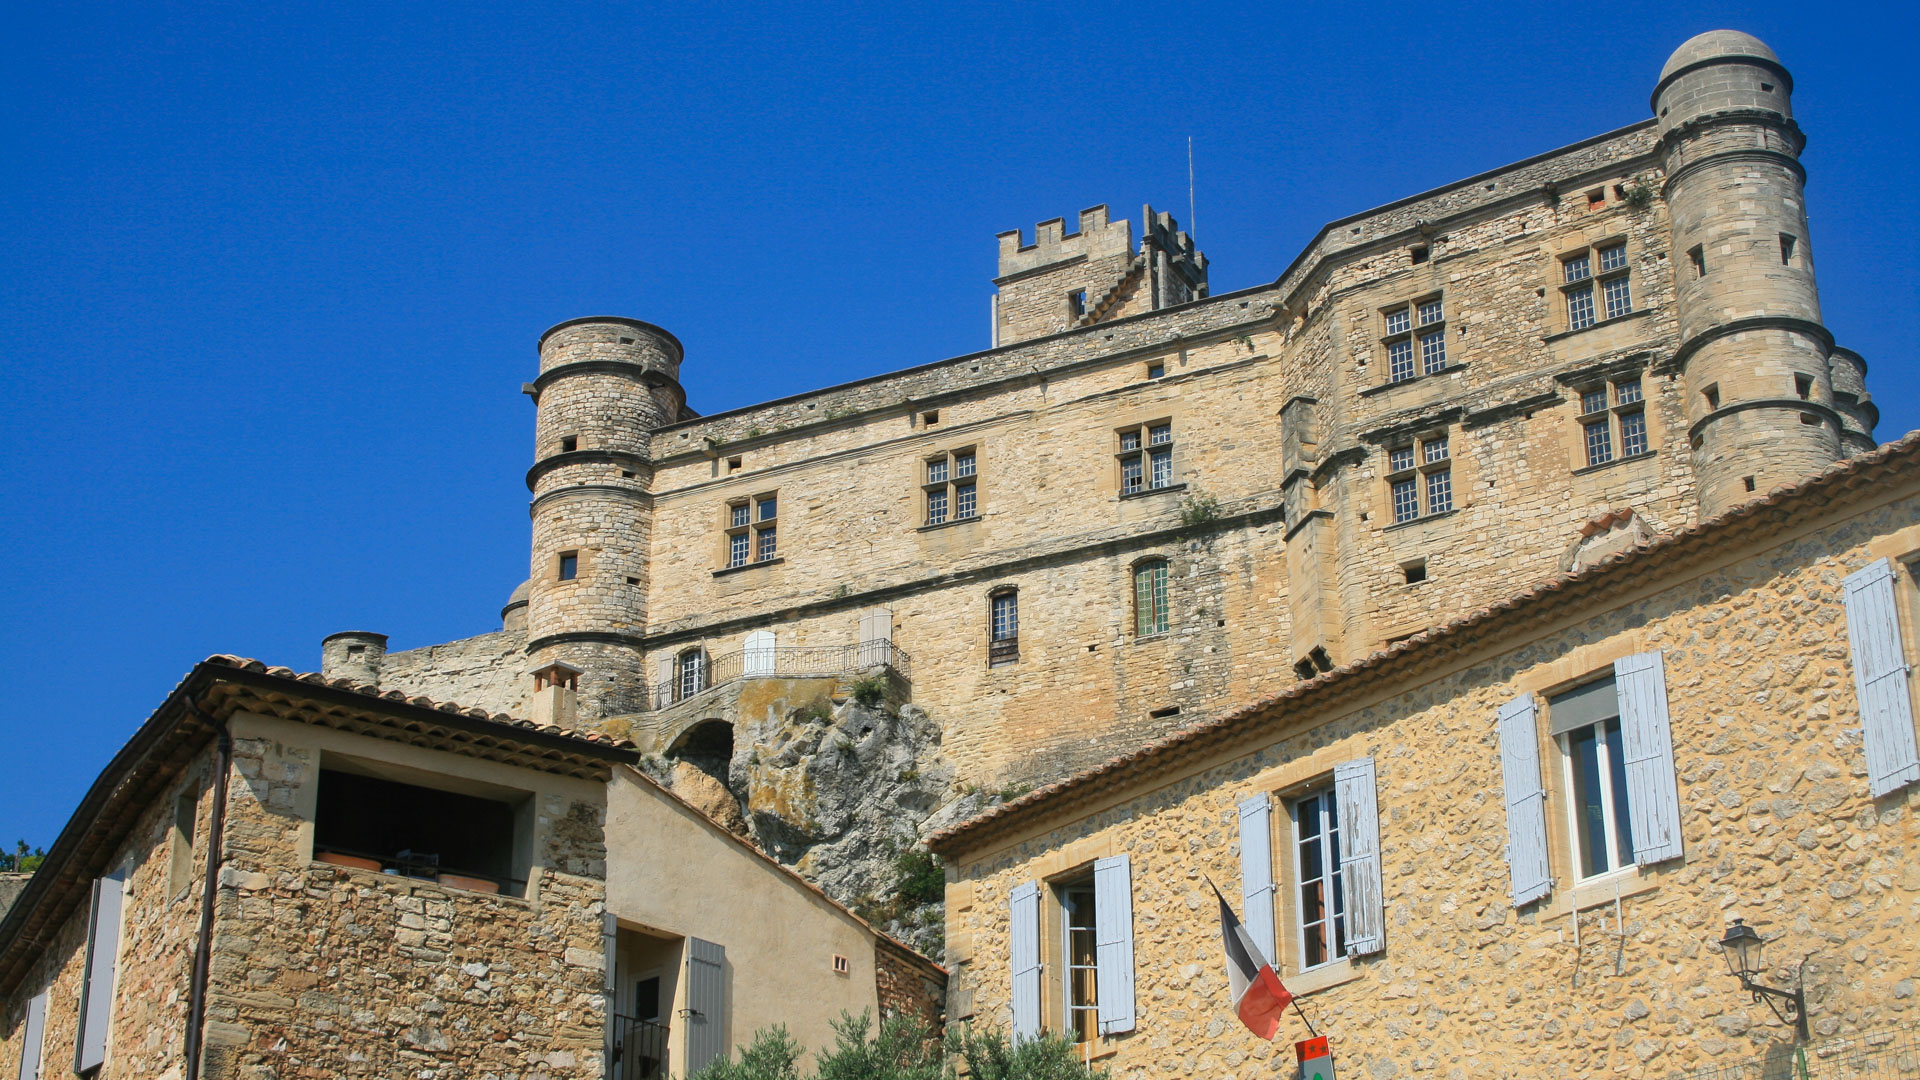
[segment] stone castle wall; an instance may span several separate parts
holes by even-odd
[[[1920,551],[1920,497],[1909,495],[1806,532],[1779,531],[1766,547],[1740,549],[1643,593],[1517,632],[1513,643],[1462,641],[1466,653],[1434,674],[1392,680],[1323,712],[1305,701],[1223,752],[1109,794],[1083,809],[1034,819],[1013,836],[949,855],[950,1015],[994,1027],[1009,1023],[1008,893],[1022,881],[1048,881],[1107,855],[1131,855],[1138,1029],[1097,1046],[1117,1077],[1267,1075],[1280,1064],[1294,1020],[1275,1044],[1261,1043],[1233,1021],[1219,959],[1217,909],[1205,877],[1230,888],[1239,875],[1236,801],[1263,790],[1285,797],[1344,761],[1370,754],[1376,764],[1386,923],[1384,952],[1302,973],[1288,901],[1278,905],[1277,966],[1347,1071],[1378,1077],[1511,1075],[1652,1077],[1755,1057],[1783,1058],[1791,1032],[1740,991],[1711,944],[1737,915],[1771,938],[1769,979],[1780,985],[1804,955],[1815,1038],[1899,1029],[1920,1018],[1913,991],[1920,950],[1910,928],[1920,913],[1920,787],[1875,801],[1868,794],[1840,578],[1874,559]],[[1542,736],[1555,892],[1518,910],[1510,902],[1496,709],[1523,692],[1542,694],[1608,668],[1616,657],[1663,650],[1682,817],[1684,858],[1572,889],[1558,751]],[[1293,881],[1284,802],[1274,817],[1279,894]]]
[[[531,686],[525,675],[529,665],[524,651],[526,640],[524,631],[502,630],[432,646],[386,654],[381,661],[377,681],[379,686],[523,717]]]

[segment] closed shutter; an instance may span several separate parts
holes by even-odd
[[[1130,857],[1125,854],[1095,861],[1094,865],[1097,965],[1097,1011],[1101,1034],[1115,1034],[1135,1030],[1134,953],[1131,896]]]
[[[618,933],[617,917],[611,911],[603,913],[603,991],[604,1013],[603,1060],[612,1063],[619,1050],[615,1015],[621,1011],[619,1002]]]
[[[893,614],[890,609],[877,607],[865,611],[860,615],[859,630],[859,666],[866,668],[892,663]]]
[[[76,1072],[83,1072],[101,1065],[105,1058],[108,1029],[114,1003],[114,988],[124,895],[124,871],[117,871],[94,882],[86,965],[82,990],[80,1028],[76,1051]]]
[[[726,1051],[725,973],[725,951],[723,946],[696,938],[688,938],[686,1032],[684,1040],[686,1048],[685,1075],[692,1075]]]
[[[1015,886],[1010,895],[1010,943],[1012,1031],[1015,1040],[1039,1036],[1041,1028],[1041,964],[1040,960],[1039,887],[1034,881]]]
[[[35,1080],[39,1079],[46,1008],[48,995],[44,990],[29,1001],[22,1039],[18,1080]]]
[[[1274,881],[1271,839],[1271,807],[1268,795],[1261,793],[1238,803],[1242,894],[1245,929],[1262,955],[1259,959],[1271,962],[1275,949]]]
[[[1681,856],[1682,847],[1679,800],[1673,755],[1662,652],[1649,652],[1623,658],[1615,662],[1615,671],[1634,856],[1637,865],[1649,865]]]
[[[750,677],[774,675],[776,668],[776,638],[774,632],[762,630],[747,634],[744,645],[744,675]]]
[[[1498,728],[1508,835],[1507,857],[1513,906],[1520,906],[1546,895],[1552,887],[1548,860],[1545,800],[1538,746],[1537,706],[1531,693],[1502,705],[1498,712]]]
[[[1384,946],[1383,890],[1374,760],[1370,757],[1336,765],[1334,772],[1335,792],[1342,846],[1340,868],[1346,903],[1347,950],[1350,955],[1365,955],[1381,951]]]
[[[1870,792],[1876,799],[1920,780],[1920,746],[1916,745],[1915,725],[1908,679],[1909,667],[1904,651],[1895,600],[1894,571],[1891,561],[1882,559],[1847,577],[1843,584],[1851,656],[1862,723]]]

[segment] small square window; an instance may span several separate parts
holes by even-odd
[[[1422,559],[1401,565],[1405,584],[1412,584],[1424,581],[1427,577],[1427,570],[1426,561]]]
[[[758,502],[759,520],[765,522],[774,519],[777,515],[777,500],[775,496],[770,495],[761,498]]]
[[[1411,308],[1403,307],[1386,313],[1386,334],[1391,335],[1407,332],[1411,326]]]
[[[927,483],[934,484],[946,483],[948,476],[948,460],[944,457],[927,463]]]
[[[939,423],[939,414],[937,410],[930,410],[922,414],[922,423],[929,426]]]
[[[566,453],[575,452],[578,447],[578,439],[574,436],[567,436],[562,438],[561,443],[561,452]]]
[[[1389,471],[1396,472],[1412,469],[1415,463],[1415,449],[1411,446],[1393,448],[1389,450]]]
[[[1441,299],[1429,300],[1418,305],[1418,315],[1420,325],[1425,326],[1441,321],[1443,317],[1443,307]]]
[[[1591,277],[1591,265],[1589,255],[1583,251],[1582,253],[1563,260],[1564,281],[1570,283],[1583,281]]]
[[[731,527],[743,527],[749,523],[750,508],[745,502],[729,507],[729,513]]]
[[[1620,244],[1598,250],[1601,272],[1608,272],[1624,268],[1627,264],[1625,244]]]
[[[1643,398],[1642,387],[1638,380],[1629,380],[1615,383],[1616,403],[1622,405],[1640,402]]]
[[[1165,367],[1163,362],[1152,362],[1147,367],[1147,379],[1158,379],[1164,377],[1165,373]]]
[[[727,469],[729,473],[736,472],[740,470],[743,466],[743,458],[738,456],[728,458],[727,463]]]
[[[1449,450],[1449,440],[1447,436],[1443,435],[1426,440],[1423,444],[1423,459],[1424,463],[1430,464],[1448,459],[1450,455]]]
[[[1581,411],[1583,415],[1599,413],[1605,411],[1607,407],[1607,394],[1604,386],[1583,391],[1581,395]]]
[[[1415,246],[1410,249],[1410,256],[1412,264],[1419,264],[1427,262],[1429,257],[1429,248],[1425,246]]]
[[[971,452],[956,453],[953,458],[953,471],[956,478],[964,478],[974,476],[976,469],[974,456]]]
[[[558,580],[565,581],[577,579],[578,570],[578,553],[570,551],[560,553],[558,567]]]
[[[1148,441],[1150,445],[1158,445],[1167,443],[1171,441],[1171,426],[1163,424],[1150,427]]]

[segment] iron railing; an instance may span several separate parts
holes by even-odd
[[[741,678],[779,678],[838,677],[888,666],[904,678],[911,678],[911,659],[908,653],[888,640],[876,640],[852,645],[745,649],[715,657],[702,656],[697,672],[687,670],[677,658],[674,677],[647,687],[647,704],[653,710],[660,710]]]
[[[616,1014],[609,1017],[614,1029],[613,1052],[608,1071],[609,1080],[653,1080],[665,1077],[669,1028],[658,1022],[627,1017]]]
[[[1784,1044],[1770,1055],[1673,1075],[1670,1080],[1902,1080],[1920,1080],[1920,1028],[1897,1031],[1880,1032],[1812,1044],[1804,1049],[1804,1063],[1794,1048]]]

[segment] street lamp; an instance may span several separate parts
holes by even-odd
[[[1775,1016],[1783,1022],[1793,1024],[1798,1042],[1804,1044],[1810,1040],[1804,991],[1804,960],[1801,965],[1793,989],[1771,987],[1754,981],[1754,975],[1763,969],[1761,959],[1764,943],[1760,936],[1740,918],[1735,918],[1719,943],[1726,958],[1730,974],[1739,979],[1743,989],[1750,993],[1754,1001],[1766,1003]]]

